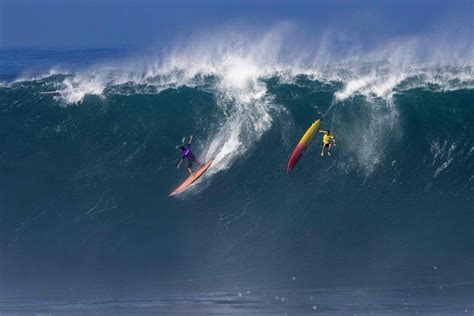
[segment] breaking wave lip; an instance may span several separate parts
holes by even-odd
[[[391,73],[384,70],[374,69],[366,73],[354,73],[338,68],[331,70],[308,70],[297,72],[290,70],[265,71],[261,74],[251,69],[249,75],[236,66],[238,71],[226,68],[219,72],[201,72],[190,74],[183,70],[176,69],[166,74],[157,74],[149,77],[145,74],[131,74],[121,71],[95,71],[86,75],[55,72],[51,72],[33,79],[18,79],[11,83],[3,83],[2,87],[7,87],[27,81],[37,81],[50,78],[58,75],[64,75],[63,80],[54,84],[55,90],[43,92],[47,94],[55,94],[57,101],[64,106],[73,105],[79,105],[87,95],[94,95],[104,97],[108,94],[156,94],[166,89],[185,86],[199,88],[209,88],[209,79],[214,82],[214,90],[222,91],[226,95],[232,94],[236,99],[249,101],[255,98],[255,86],[265,85],[264,81],[270,78],[276,78],[283,83],[294,83],[298,77],[304,76],[310,80],[331,84],[335,83],[342,84],[341,88],[334,93],[335,101],[343,101],[356,95],[361,95],[368,98],[375,98],[390,99],[395,93],[417,88],[425,88],[437,91],[450,91],[462,89],[474,89],[474,75],[470,66],[462,67],[445,67],[437,66],[421,68],[417,67],[410,68],[398,73]],[[126,85],[128,89],[120,89]],[[266,93],[259,92],[262,96]]]
[[[80,104],[86,95],[94,95],[104,97],[108,94],[155,94],[169,88],[176,88],[184,86],[199,88],[209,88],[209,80],[214,81],[213,88],[227,96],[231,95],[238,100],[247,102],[254,99],[257,89],[262,97],[266,93],[260,89],[266,79],[276,78],[283,83],[294,83],[298,77],[304,76],[310,80],[331,84],[335,83],[342,84],[342,88],[334,92],[335,101],[343,101],[356,95],[360,95],[370,98],[390,99],[397,92],[418,88],[425,88],[441,91],[450,91],[462,89],[474,89],[474,74],[471,66],[422,66],[414,65],[403,70],[391,71],[393,67],[387,61],[384,65],[361,71],[351,69],[347,64],[345,69],[340,67],[317,69],[288,69],[262,70],[242,60],[236,60],[231,64],[223,65],[219,71],[212,69],[208,71],[202,70],[190,73],[184,69],[173,69],[167,73],[163,72],[151,74],[147,73],[131,73],[121,70],[114,69],[96,70],[85,73],[78,73],[74,74],[52,70],[46,74],[31,78],[19,78],[10,83],[2,83],[3,88],[29,81],[39,81],[60,76],[62,80],[54,82],[54,91],[48,86],[49,91],[43,93],[56,94],[56,100],[64,106]],[[129,88],[124,90],[120,88],[125,85]]]
[[[327,30],[319,34],[304,35],[293,22],[283,21],[263,31],[232,25],[224,25],[219,31],[198,33],[175,44],[164,52],[132,57],[119,62],[105,63],[71,73],[57,67],[41,77],[59,73],[68,74],[62,82],[58,82],[55,91],[63,105],[80,104],[86,95],[104,95],[109,88],[125,84],[148,87],[141,90],[137,88],[136,93],[156,93],[164,89],[182,86],[203,86],[207,77],[217,78],[216,88],[226,95],[233,92],[236,99],[252,99],[255,95],[253,86],[260,85],[260,79],[278,76],[283,81],[292,82],[299,74],[323,82],[341,82],[343,87],[335,93],[336,100],[342,101],[356,94],[372,97],[390,98],[396,89],[433,85],[444,89],[473,88],[474,84],[472,49],[474,45],[468,40],[435,34],[428,34],[383,40],[376,47],[365,48],[359,45],[363,41],[355,41],[342,50],[337,40],[339,32]],[[16,81],[27,80],[25,75]],[[116,92],[121,90],[111,89]]]

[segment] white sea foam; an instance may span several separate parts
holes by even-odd
[[[102,95],[105,88],[104,82],[93,76],[76,76],[64,79],[63,83],[64,89],[56,91],[61,99],[62,98],[68,104],[76,104],[83,100],[86,95]]]

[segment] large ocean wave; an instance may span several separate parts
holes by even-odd
[[[70,70],[58,65],[45,72],[18,76],[0,86],[0,134],[3,141],[0,158],[1,255],[4,274],[3,290],[17,288],[78,288],[111,284],[159,280],[163,291],[171,284],[211,288],[264,284],[271,286],[294,275],[291,286],[387,280],[397,282],[471,282],[474,276],[472,248],[466,240],[472,240],[472,209],[474,137],[474,79],[469,45],[446,50],[442,42],[427,49],[423,40],[399,39],[376,48],[356,48],[340,53],[325,35],[314,45],[292,38],[292,28],[284,25],[265,33],[234,36],[224,32],[209,38],[204,34],[163,53],[116,60]],[[186,171],[175,168],[179,156],[174,147],[183,137],[194,133],[194,151],[201,160],[216,159],[211,168],[188,192],[173,200],[166,195],[186,177]],[[331,128],[338,142],[331,158],[320,156],[320,140],[316,139],[290,175],[286,174],[286,162],[302,134],[316,118],[322,118],[322,128]],[[36,285],[17,281],[20,275],[29,275]]]
[[[54,68],[30,81],[23,77],[6,86],[18,87],[24,84],[34,84],[45,95],[51,94],[60,106],[80,105],[86,96],[96,95],[104,99],[111,95],[158,94],[167,89],[189,87],[211,92],[214,97],[213,101],[223,114],[213,135],[208,135],[206,140],[208,149],[204,159],[216,158],[209,176],[219,170],[225,170],[272,126],[272,112],[285,111],[284,106],[273,101],[273,96],[268,93],[268,81],[274,79],[283,84],[295,84],[301,76],[310,81],[327,84],[333,88],[332,106],[323,113],[314,113],[314,118],[322,114],[324,118],[346,100],[355,96],[362,96],[373,105],[374,119],[369,124],[369,130],[373,130],[363,151],[367,157],[361,159],[370,164],[377,161],[376,137],[384,127],[393,129],[396,119],[396,107],[392,106],[394,94],[417,88],[425,88],[434,91],[453,91],[463,89],[472,89],[474,82],[472,72],[473,63],[469,43],[447,52],[442,41],[425,49],[426,42],[416,38],[397,39],[365,52],[360,47],[337,53],[328,34],[324,34],[317,45],[295,46],[296,42],[290,39],[295,31],[290,24],[281,24],[267,32],[253,35],[230,33],[226,30],[218,34],[197,36],[158,57],[149,56],[126,60],[119,63],[96,65],[71,73]]]

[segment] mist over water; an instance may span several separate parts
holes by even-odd
[[[279,305],[300,291],[326,288],[333,294],[341,287],[379,289],[365,297],[382,297],[380,305],[398,304],[385,298],[423,288],[456,303],[461,313],[467,308],[474,278],[473,218],[474,92],[472,41],[456,41],[437,35],[391,39],[370,46],[356,45],[343,49],[335,31],[309,38],[290,23],[281,23],[266,31],[236,32],[225,28],[219,32],[198,34],[161,52],[134,54],[118,50],[105,59],[103,51],[75,52],[98,62],[78,66],[61,63],[72,52],[56,53],[57,63],[43,71],[9,71],[0,88],[0,138],[4,141],[0,152],[0,215],[1,297],[51,295],[70,297],[144,297],[148,295],[179,295],[168,299],[183,304],[180,294],[212,292],[212,302],[221,297],[239,302],[244,296],[258,306],[278,296]],[[175,169],[180,154],[174,149],[184,136],[194,134],[193,150],[201,161],[215,159],[210,169],[187,191],[173,200],[166,196],[187,177],[187,171]],[[286,164],[296,143],[315,119],[322,118],[321,128],[332,130],[338,140],[331,157],[320,157],[320,138],[316,138],[290,175],[286,175]],[[345,311],[347,307],[330,301],[331,294],[322,309]],[[24,58],[33,64],[38,56]],[[13,58],[8,50],[2,55]]]

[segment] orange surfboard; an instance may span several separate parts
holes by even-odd
[[[171,197],[183,191],[190,185],[196,181],[209,167],[212,164],[213,160],[211,160],[208,162],[203,166],[196,172],[191,176],[182,184],[174,191],[168,195]]]

